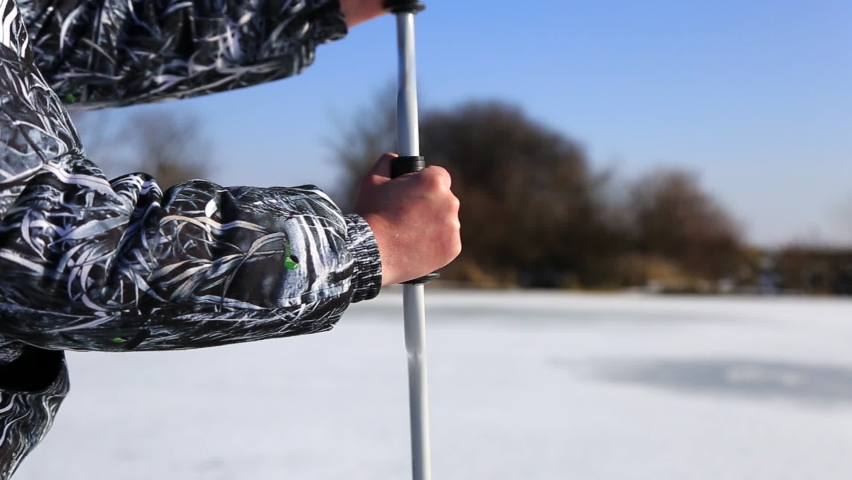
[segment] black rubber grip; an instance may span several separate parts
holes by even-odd
[[[402,157],[397,157],[393,160],[391,168],[391,179],[410,173],[415,173],[424,169],[426,165],[424,157],[420,156],[400,156]]]
[[[432,280],[440,277],[439,272],[434,272],[419,278],[402,283],[404,284],[415,285],[420,284],[424,284],[428,283]]]
[[[384,9],[394,14],[403,13],[417,13],[425,9],[425,4],[422,2],[414,0],[386,0],[384,4]]]

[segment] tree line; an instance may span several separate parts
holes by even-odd
[[[828,249],[813,245],[795,245],[769,252],[750,246],[745,240],[740,222],[709,192],[704,189],[696,172],[674,168],[657,169],[624,181],[614,169],[594,168],[582,145],[553,128],[530,117],[520,107],[500,101],[472,101],[445,108],[421,112],[421,147],[429,163],[447,168],[453,176],[453,190],[463,203],[460,211],[464,249],[460,257],[442,271],[442,280],[480,287],[546,287],[588,289],[618,289],[641,287],[668,292],[696,292],[731,291],[852,294],[852,249]],[[117,126],[105,114],[75,118],[91,157],[111,175],[133,170],[151,173],[164,188],[194,178],[204,178],[210,174],[214,149],[197,117],[160,112],[134,115]],[[386,88],[334,132],[331,151],[343,174],[332,196],[346,211],[356,196],[359,181],[382,153],[396,150],[395,95]]]
[[[442,272],[442,278],[482,286],[522,286],[614,289],[660,282],[668,289],[690,290],[736,275],[750,260],[740,226],[712,195],[703,189],[695,172],[662,168],[629,182],[619,181],[612,170],[595,170],[581,145],[560,132],[527,116],[519,107],[499,101],[474,101],[443,109],[428,110],[421,113],[421,149],[430,164],[446,167],[453,177],[453,192],[461,199],[462,255]],[[384,91],[373,104],[364,107],[340,133],[333,153],[345,172],[336,198],[342,205],[350,205],[356,193],[358,181],[381,153],[396,150],[394,96]]]

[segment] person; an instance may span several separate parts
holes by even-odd
[[[26,455],[44,438],[69,388],[64,350],[126,352],[199,348],[322,332],[331,329],[351,303],[373,299],[383,286],[416,278],[450,263],[460,252],[458,209],[447,172],[437,166],[390,181],[391,154],[382,157],[361,184],[353,214],[345,214],[316,186],[262,188],[221,186],[198,179],[162,191],[152,177],[138,172],[109,180],[87,157],[65,107],[98,108],[177,99],[240,88],[296,75],[313,62],[316,46],[343,37],[351,26],[382,14],[380,2],[369,0],[284,0],[260,1],[156,0],[0,0],[0,425],[0,479],[10,478]]]

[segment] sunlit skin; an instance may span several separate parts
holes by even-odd
[[[350,28],[386,13],[383,8],[383,0],[341,0],[340,4],[346,20],[347,26]]]
[[[450,191],[451,181],[449,173],[441,167],[433,166],[415,174],[410,174],[391,181],[390,177],[391,163],[396,154],[386,154],[377,163],[360,184],[354,211],[365,219],[372,229],[380,251],[382,270],[382,286],[392,285],[424,276],[447,265],[461,253],[459,213],[459,200]],[[385,14],[384,0],[339,0],[348,27],[350,28]]]
[[[431,166],[417,173],[408,174],[391,181],[391,164],[396,154],[385,154],[360,183],[354,211],[365,219],[371,227],[379,247],[382,267],[382,285],[390,285],[421,277],[445,266],[457,257],[461,251],[459,212],[460,202],[451,191],[451,177],[443,167]]]

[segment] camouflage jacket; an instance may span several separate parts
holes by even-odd
[[[243,87],[296,74],[312,62],[316,46],[347,33],[337,0],[19,0],[0,0],[0,427],[0,479],[9,478],[24,457],[45,435],[69,386],[63,351],[135,351],[197,348],[319,332],[331,329],[351,303],[376,297],[381,285],[380,259],[375,239],[363,218],[344,214],[316,187],[277,188],[223,187],[200,179],[162,191],[153,177],[135,173],[109,180],[87,157],[62,101],[93,107],[166,100]]]

